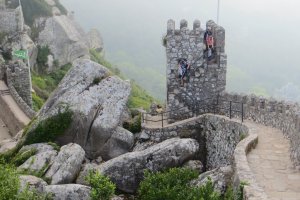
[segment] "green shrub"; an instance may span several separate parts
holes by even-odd
[[[41,194],[39,193],[35,190],[29,190],[29,189],[28,185],[21,193],[20,190],[20,182],[19,175],[15,167],[11,165],[6,165],[0,164],[0,199],[7,200],[50,200],[52,199],[50,194]]]
[[[26,145],[37,143],[48,142],[52,142],[59,136],[63,134],[70,125],[72,121],[72,116],[73,114],[71,110],[70,111],[68,107],[62,112],[60,108],[58,112],[56,115],[55,115],[44,120],[40,121],[34,129],[30,130],[26,133],[25,144]]]
[[[170,200],[183,200],[181,199],[190,200],[220,200],[221,198],[219,194],[215,192],[211,180],[208,181],[205,186],[198,187],[194,187],[190,186],[189,182],[194,179],[198,177],[198,173],[190,169],[182,168],[173,168],[163,172],[152,173],[147,171],[145,173],[145,178],[140,184],[138,192],[139,198],[142,200],[163,200],[161,199]]]
[[[115,184],[110,181],[109,178],[106,177],[102,175],[97,171],[96,172],[90,171],[89,172],[89,173],[87,177],[86,176],[86,181],[89,183],[92,188],[91,193],[91,199],[94,200],[110,200],[113,195],[114,195],[116,186],[115,185]]]
[[[137,133],[141,132],[141,114],[140,114],[136,116],[135,116],[129,121],[125,121],[123,124],[123,128],[124,128],[133,133]]]
[[[247,185],[248,185],[248,183],[244,181],[241,181],[239,185],[238,192],[237,190],[236,196],[236,200],[243,200],[243,194],[244,186]]]
[[[0,195],[1,199],[6,200],[13,200],[15,199],[15,195],[18,193],[19,187],[19,178],[16,170],[13,166],[5,165],[0,164]]]
[[[235,194],[232,186],[229,186],[227,189],[225,194],[224,195],[224,200],[235,200]]]
[[[44,72],[44,68],[48,60],[48,55],[50,55],[50,50],[48,46],[39,46],[38,44],[38,52],[37,59],[37,63],[39,67],[40,70],[41,68],[42,72]]]
[[[141,200],[162,200],[160,199],[176,200],[185,199],[190,191],[188,184],[191,180],[198,177],[198,173],[189,169],[181,168],[173,168],[163,172],[152,173],[146,170],[144,175],[145,179],[140,184],[138,192],[139,196]]]
[[[32,93],[32,96],[33,108],[35,111],[39,111],[43,105],[45,101],[46,100],[44,100],[35,93]]]
[[[192,188],[192,192],[190,194],[190,198],[187,199],[191,199],[210,200],[221,200],[221,195],[218,193],[214,191],[214,187],[212,182],[210,178],[209,178],[205,185],[204,185],[200,187],[196,187]]]
[[[37,150],[35,149],[31,149],[26,151],[20,152],[19,151],[13,159],[12,158],[11,164],[16,165],[14,166],[19,166],[21,165],[32,156],[36,154]]]

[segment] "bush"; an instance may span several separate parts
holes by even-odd
[[[198,177],[198,173],[190,169],[182,168],[173,168],[163,172],[152,173],[147,171],[145,173],[145,179],[141,182],[140,187],[138,191],[139,196],[141,200],[163,200],[161,199],[170,200],[183,200],[181,199],[190,200],[219,200],[220,196],[218,193],[214,192],[212,182],[208,180],[207,184],[201,187],[193,187],[189,185],[190,181]]]
[[[40,97],[39,96],[38,97],[36,93],[32,93],[32,96],[33,108],[35,111],[39,111],[40,109],[43,105],[45,101]]]
[[[14,167],[7,165],[0,165],[0,195],[1,199],[10,200],[11,200],[15,199],[15,195],[18,193],[19,187],[19,178],[17,173]]]
[[[31,130],[29,128],[29,131],[25,133],[25,141],[24,145],[28,145],[36,143],[49,142],[53,142],[56,138],[57,137],[63,134],[70,125],[72,121],[72,116],[73,114],[71,110],[70,111],[68,107],[67,106],[63,112],[59,109],[58,113],[55,115],[39,122],[36,127]]]
[[[14,166],[19,166],[21,165],[32,156],[36,154],[37,150],[35,149],[31,149],[26,151],[20,152],[18,152],[16,156],[12,159],[11,164],[16,165]]]
[[[86,176],[86,181],[89,183],[92,188],[91,193],[91,199],[94,200],[110,200],[113,195],[114,195],[116,186],[115,185],[115,184],[110,181],[109,178],[106,177],[102,175],[97,171],[96,172],[90,171],[89,172],[89,173],[87,177]]]
[[[48,200],[52,199],[50,194],[41,194],[34,190],[29,190],[29,189],[28,185],[21,193],[20,190],[20,181],[19,176],[15,167],[10,165],[6,165],[0,164],[0,199],[7,200]]]
[[[123,128],[124,128],[133,133],[137,133],[141,132],[141,114],[140,114],[136,116],[135,116],[129,121],[124,122],[123,124]]]
[[[50,55],[50,50],[48,46],[39,46],[38,44],[38,52],[37,59],[37,63],[39,67],[40,70],[42,67],[42,71],[44,71],[44,69],[43,69],[46,64],[48,60],[48,55]]]

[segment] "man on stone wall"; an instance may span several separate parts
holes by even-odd
[[[178,76],[181,82],[181,86],[184,86],[184,79],[187,74],[190,67],[190,65],[187,61],[187,59],[183,58],[179,59],[178,60]]]

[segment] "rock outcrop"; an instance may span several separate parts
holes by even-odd
[[[199,177],[191,182],[191,185],[196,186],[200,186],[206,184],[210,177],[210,179],[212,182],[215,190],[223,194],[225,193],[227,188],[232,182],[233,170],[231,166],[227,166],[225,167],[221,167],[204,173],[199,175]]]
[[[86,38],[86,44],[88,45],[89,49],[94,49],[99,52],[101,52],[103,49],[103,42],[100,32],[96,29],[92,29],[87,33]]]
[[[87,59],[78,59],[73,64],[73,68],[68,72],[55,91],[40,111],[38,121],[48,118],[58,113],[62,109],[62,105],[68,105],[69,109],[73,112],[72,122],[68,130],[61,136],[57,138],[58,144],[63,145],[73,142],[82,146],[86,153],[87,157],[92,159],[101,156],[109,159],[128,152],[133,144],[133,135],[119,126],[123,111],[126,109],[126,105],[131,91],[129,83],[115,76],[110,76],[110,72],[105,68],[98,64]]]
[[[85,153],[84,151],[79,145],[75,144],[69,144],[67,145],[62,147],[61,150],[55,158],[51,166],[45,175],[45,177],[49,178],[51,179],[51,183],[52,185],[57,184],[65,184],[72,183],[76,178],[80,170],[81,166],[82,163],[85,157]]]
[[[54,57],[54,59],[59,61],[59,65],[64,65],[70,63],[74,60],[78,58],[83,57],[89,58],[89,49],[85,42],[82,33],[81,35],[81,30],[78,30],[78,26],[74,25],[76,22],[68,16],[64,15],[55,16],[48,18],[40,18],[35,22],[35,26],[37,30],[41,30],[38,35],[37,42],[40,46],[48,46],[50,50]]]
[[[149,170],[154,172],[162,170],[169,168],[181,166],[184,162],[191,159],[195,156],[199,149],[199,145],[197,141],[193,139],[184,139],[174,138],[165,141],[149,148],[143,151],[131,152],[110,160],[100,165],[96,168],[100,173],[110,177],[112,181],[116,184],[118,189],[127,193],[134,193],[137,189],[140,182],[143,178],[144,170]],[[86,177],[88,170],[82,171],[79,177],[79,180],[85,180],[81,177]]]
[[[90,200],[90,192],[91,188],[86,186],[74,184],[68,184],[64,185],[52,185],[46,186],[44,192],[49,193],[50,193],[54,196],[52,196],[53,200]]]
[[[20,190],[22,191],[27,187],[29,187],[30,190],[35,190],[42,193],[47,185],[48,185],[43,179],[35,177],[36,176],[26,175],[21,175],[20,178]]]

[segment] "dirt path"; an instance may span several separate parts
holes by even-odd
[[[250,167],[254,173],[257,181],[264,189],[266,193],[271,200],[300,200],[300,172],[294,169],[292,163],[290,159],[290,154],[289,149],[290,145],[288,140],[284,138],[282,133],[280,130],[268,127],[262,125],[258,125],[258,143],[255,149],[252,150],[247,156]]]

